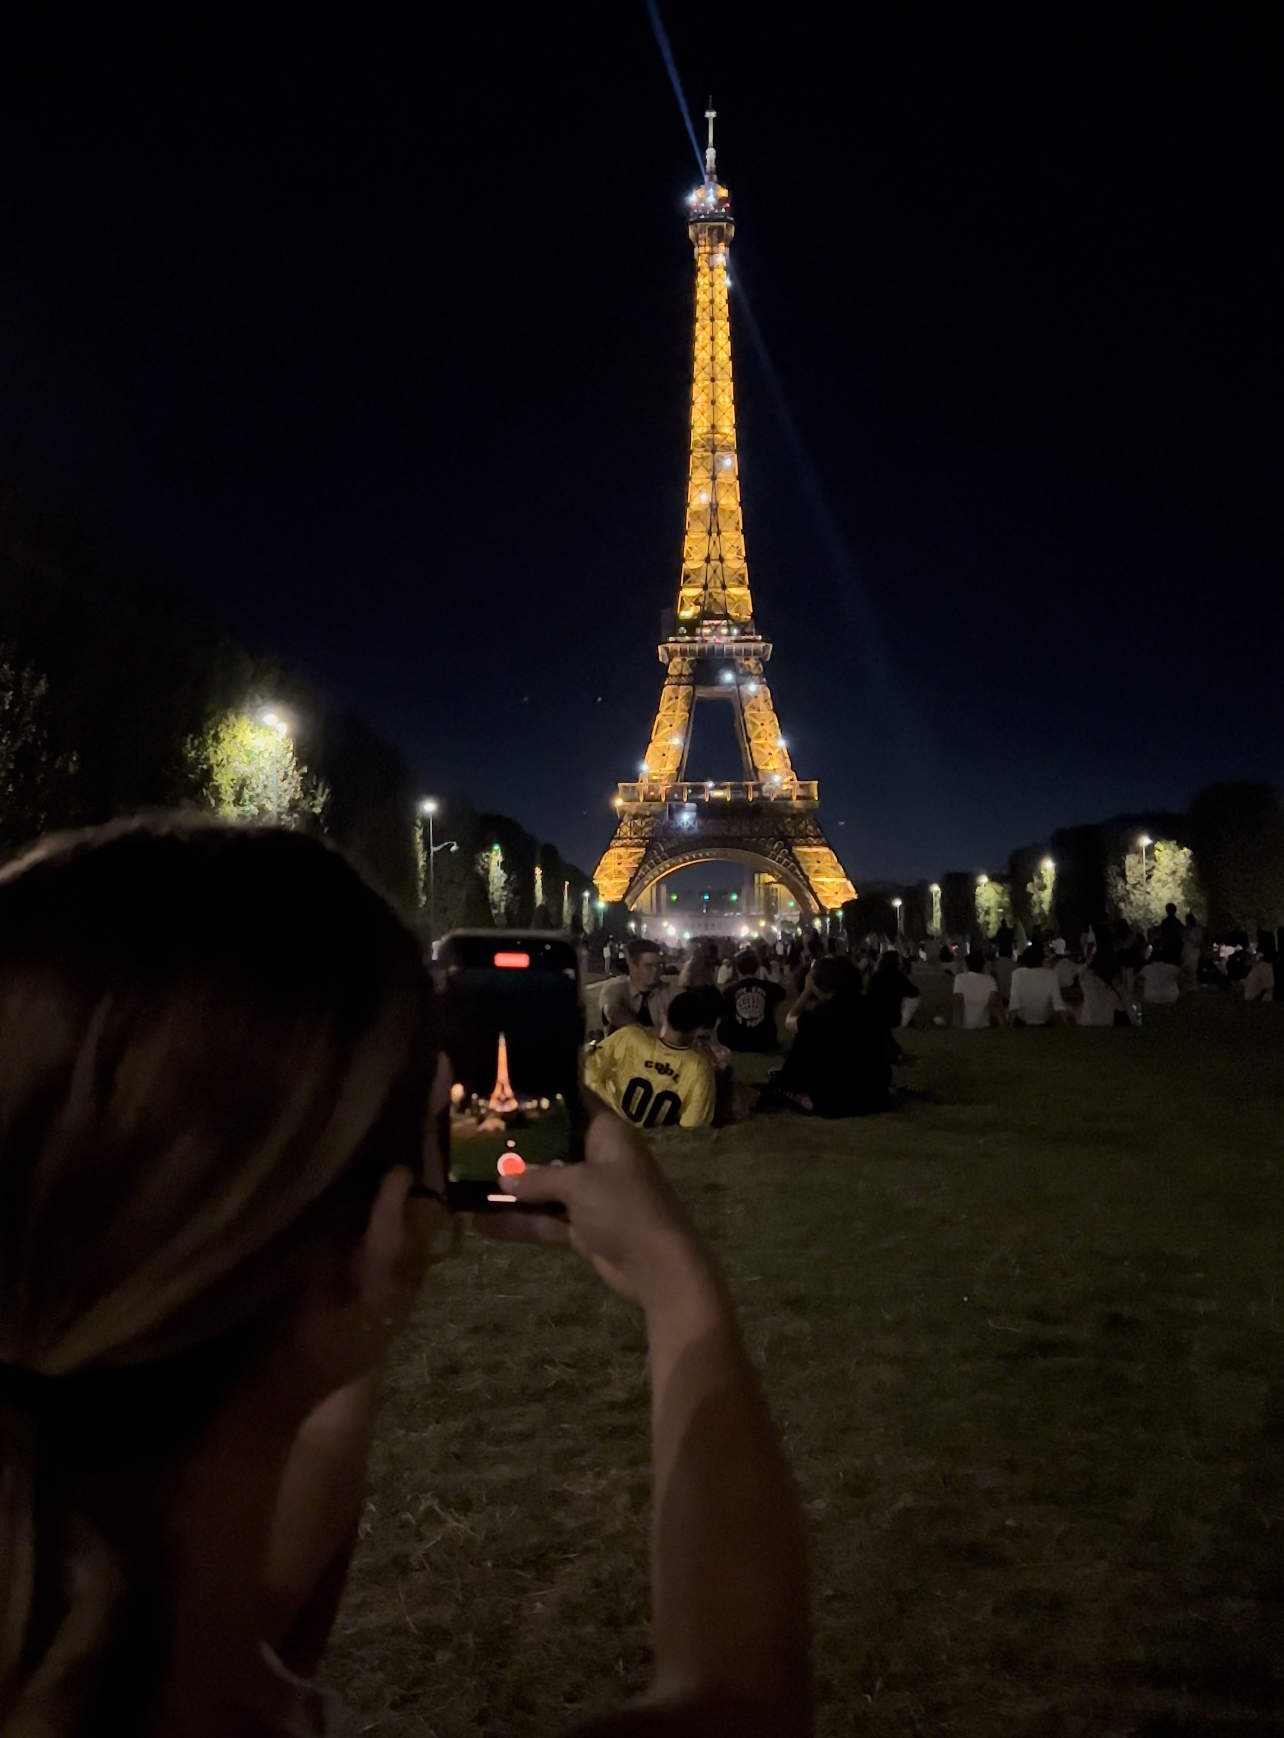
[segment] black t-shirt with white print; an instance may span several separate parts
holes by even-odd
[[[741,977],[729,985],[724,994],[724,1013],[719,1025],[719,1036],[722,1043],[734,1051],[775,1051],[778,1047],[778,1034],[775,1013],[784,993],[780,986],[764,977]]]

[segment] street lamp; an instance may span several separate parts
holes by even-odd
[[[899,897],[894,897],[890,902],[896,913],[897,931],[898,938],[901,936],[903,928],[903,917],[902,910],[903,900]]]
[[[455,840],[434,842],[433,830],[434,818],[439,806],[437,800],[432,798],[422,798],[418,806],[420,815],[427,820],[428,830],[429,908],[429,938],[430,950],[435,937],[435,856],[438,851],[448,849],[453,853],[459,848]]]
[[[280,757],[279,750],[272,753],[272,808],[274,825],[280,823]],[[275,733],[279,742],[283,742],[288,733],[288,724],[275,710],[267,709],[260,714],[261,722]]]
[[[941,912],[941,888],[939,883],[933,881],[928,887],[929,903],[928,932],[931,937],[939,936],[943,929],[943,922]]]
[[[1146,849],[1154,843],[1149,834],[1144,834],[1139,837],[1137,842],[1140,848],[1142,869],[1141,907],[1144,928],[1147,924],[1149,912],[1149,907],[1147,881],[1147,866]]]

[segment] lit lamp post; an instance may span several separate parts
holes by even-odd
[[[280,752],[279,747],[272,753],[272,811],[274,824],[280,824]],[[276,733],[278,744],[283,742],[288,733],[288,724],[276,711],[269,709],[261,713],[261,722]]]
[[[428,830],[429,910],[429,939],[430,949],[435,937],[435,855],[439,850],[448,849],[453,852],[458,849],[456,841],[448,840],[438,843],[434,842],[434,817],[438,808],[437,799],[425,798],[419,802],[419,814],[426,819]]]
[[[898,939],[901,937],[903,929],[903,911],[902,913],[903,902],[900,897],[895,897],[891,900],[891,904],[896,913],[897,935]]]
[[[1143,927],[1148,925],[1149,906],[1147,880],[1147,865],[1146,852],[1148,847],[1152,845],[1153,841],[1150,835],[1144,834],[1137,839],[1141,854],[1142,876],[1141,903]]]

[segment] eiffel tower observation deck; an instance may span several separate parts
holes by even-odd
[[[659,703],[638,777],[618,785],[618,826],[594,873],[600,897],[637,908],[665,876],[696,863],[721,860],[741,862],[788,890],[801,911],[815,918],[837,909],[856,892],[819,824],[817,782],[797,778],[765,673],[774,649],[755,624],[745,549],[732,371],[728,260],[734,229],[729,191],[718,179],[710,107],[704,179],[688,198],[688,229],[695,255],[694,341],[685,533],[673,632],[657,647],[664,674]],[[694,782],[686,777],[696,703],[730,705],[742,761],[736,777]]]

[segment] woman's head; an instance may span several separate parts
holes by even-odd
[[[832,998],[859,995],[861,987],[859,974],[847,958],[836,957],[820,959],[813,968],[812,977],[815,994],[825,998]]]
[[[50,842],[0,874],[0,1362],[56,1376],[173,1356],[240,1324],[280,1270],[271,1251],[354,1171],[415,1162],[433,1059],[428,984],[413,937],[341,857],[292,832],[181,823],[122,825]],[[371,1136],[391,1118],[394,1147],[368,1151]]]
[[[122,824],[50,841],[0,872],[0,1437],[6,1476],[0,1491],[0,1722],[33,1695],[32,1652],[68,1683],[103,1643],[111,1600],[104,1585],[81,1587],[80,1607],[33,1641],[35,1617],[65,1578],[60,1564],[80,1523],[60,1510],[71,1467],[145,1451],[162,1461],[200,1421],[321,1270],[340,1272],[403,1166],[419,1174],[435,1056],[430,987],[414,937],[339,855],[292,832],[180,821]]]

